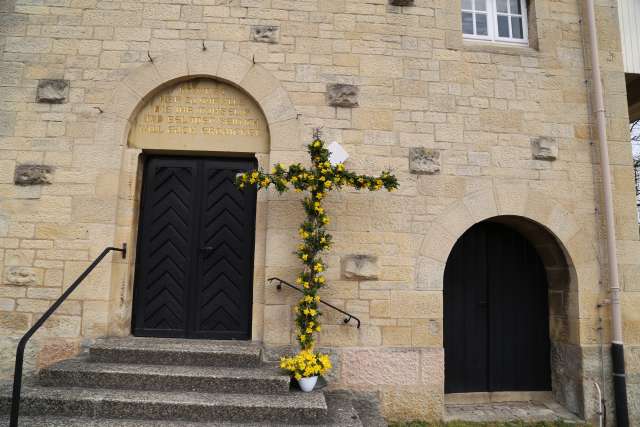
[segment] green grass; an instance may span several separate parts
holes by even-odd
[[[582,427],[582,426],[586,427],[587,425],[568,423],[560,421],[556,422],[536,422],[532,423],[520,422],[476,422],[454,421],[445,423],[443,422],[435,422],[413,421],[412,422],[400,423],[390,423],[389,427]]]

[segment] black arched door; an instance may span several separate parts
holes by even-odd
[[[548,306],[548,287],[544,267],[535,249],[524,237],[510,227],[498,223],[484,222],[472,227],[457,241],[448,259],[444,276],[444,336],[445,358],[445,393],[509,391],[539,391],[550,390],[550,364]]]

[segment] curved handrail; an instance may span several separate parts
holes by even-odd
[[[357,323],[357,327],[359,330],[361,323],[360,319],[353,315],[331,304],[324,301],[320,300],[320,304],[321,303],[343,314],[348,317],[343,320],[345,324],[349,323],[351,320],[355,320]],[[299,292],[304,293],[301,289],[277,277],[274,277],[267,279],[268,282],[277,281],[279,282],[276,286],[278,290],[282,290],[282,285],[288,286],[288,287],[298,291]]]
[[[22,376],[24,357],[24,351],[29,340],[44,323],[80,284],[99,263],[112,251],[121,252],[123,260],[126,256],[126,242],[121,248],[113,247],[106,247],[102,252],[73,283],[35,323],[23,336],[20,340],[17,347],[14,372],[11,413],[10,418],[10,427],[18,427],[18,422],[21,396]]]

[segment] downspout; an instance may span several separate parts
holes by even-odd
[[[586,0],[586,11],[589,30],[591,53],[592,75],[596,120],[600,150],[606,227],[612,319],[612,359],[613,381],[617,427],[629,427],[624,357],[624,353],[618,265],[616,246],[615,222],[611,181],[611,174],[608,151],[606,128],[606,120],[599,57],[594,0]]]

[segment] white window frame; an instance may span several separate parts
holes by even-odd
[[[528,45],[528,21],[526,0],[520,0],[522,15],[502,13],[497,12],[496,0],[486,0],[487,8],[487,12],[467,9],[461,9],[461,20],[462,18],[462,13],[473,13],[473,20],[474,34],[476,31],[476,21],[475,16],[477,12],[487,14],[487,35],[467,34],[463,32],[464,39],[488,41],[491,42],[524,45]],[[509,27],[510,35],[512,32],[512,27],[511,16],[522,16],[522,26],[523,38],[521,39],[510,37],[500,37],[498,34],[498,15],[504,15],[508,16]],[[475,0],[471,0],[473,3],[473,7],[475,7]]]

